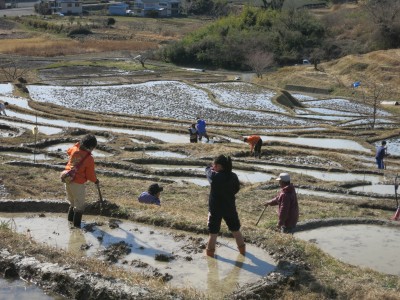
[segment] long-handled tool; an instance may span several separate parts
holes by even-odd
[[[101,214],[103,210],[103,206],[104,202],[101,192],[101,190],[98,182],[97,184],[96,184],[99,196],[100,206],[100,214]]]
[[[394,183],[395,195],[396,205],[397,203],[397,209],[394,215],[391,219],[392,220],[398,221],[400,218],[400,208],[398,200],[397,192],[398,188],[399,185],[397,181],[398,177],[398,175],[396,175]]]
[[[259,218],[256,224],[256,226],[257,226],[263,215],[267,207],[268,206],[265,206],[262,212],[262,213]]]

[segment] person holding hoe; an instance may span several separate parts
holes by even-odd
[[[240,188],[240,185],[238,177],[232,170],[232,162],[230,156],[220,155],[215,158],[212,164],[207,167],[205,171],[208,181],[210,182],[211,188],[209,196],[209,202],[208,225],[209,237],[206,250],[206,255],[214,258],[216,245],[217,237],[220,230],[222,219],[223,219],[232,233],[236,241],[240,254],[245,255],[246,248],[243,237],[240,231],[241,226],[236,207],[235,200],[235,196],[238,192]]]
[[[247,142],[250,146],[250,153],[252,156],[253,154],[255,158],[261,158],[261,149],[263,141],[259,135],[252,135],[244,139],[244,142]]]
[[[81,227],[82,214],[83,214],[85,206],[85,182],[90,181],[98,185],[99,181],[96,176],[94,159],[91,154],[97,145],[97,140],[95,136],[91,134],[87,134],[76,144],[68,149],[67,152],[69,159],[65,169],[67,171],[74,170],[74,174],[69,176],[62,178],[65,183],[67,198],[70,203],[70,206],[68,212],[68,221],[73,222],[74,227]]]
[[[280,173],[276,179],[279,183],[281,190],[277,196],[271,200],[265,202],[264,206],[271,206],[278,205],[278,219],[277,228],[283,233],[293,233],[295,227],[298,221],[299,215],[299,209],[296,192],[294,186],[290,181],[290,175],[287,173]]]

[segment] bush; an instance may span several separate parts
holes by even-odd
[[[87,35],[92,34],[92,31],[89,29],[85,27],[77,27],[79,28],[72,29],[68,34],[69,38],[70,37],[77,35]]]

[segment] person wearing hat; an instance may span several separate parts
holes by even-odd
[[[155,183],[150,185],[147,192],[142,192],[140,196],[138,197],[138,201],[141,203],[153,204],[161,206],[160,197],[161,192],[163,191],[163,187],[158,185],[159,184]]]
[[[263,141],[259,135],[252,135],[242,140],[245,142],[249,144],[250,146],[250,153],[252,156],[253,154],[255,158],[261,158],[261,149]]]
[[[377,147],[376,156],[375,156],[378,169],[384,169],[385,167],[384,158],[387,154],[387,150],[386,143],[387,145],[386,141],[382,141],[381,144],[381,146]]]
[[[265,206],[271,206],[278,205],[278,222],[277,227],[281,232],[286,233],[293,233],[295,227],[298,221],[299,215],[299,210],[296,192],[294,186],[290,181],[290,175],[287,173],[280,173],[276,179],[279,183],[281,190],[277,196],[271,200],[264,203]]]

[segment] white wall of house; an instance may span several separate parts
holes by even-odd
[[[167,16],[167,17],[171,16],[176,15],[179,13],[180,1],[178,0],[137,0],[134,5],[134,9],[135,15],[142,16],[146,16],[146,13],[150,11],[158,11],[160,16]]]
[[[82,2],[79,0],[52,0],[54,1],[49,1],[49,4],[53,12],[53,13],[72,14],[81,14],[83,10],[82,7]]]

